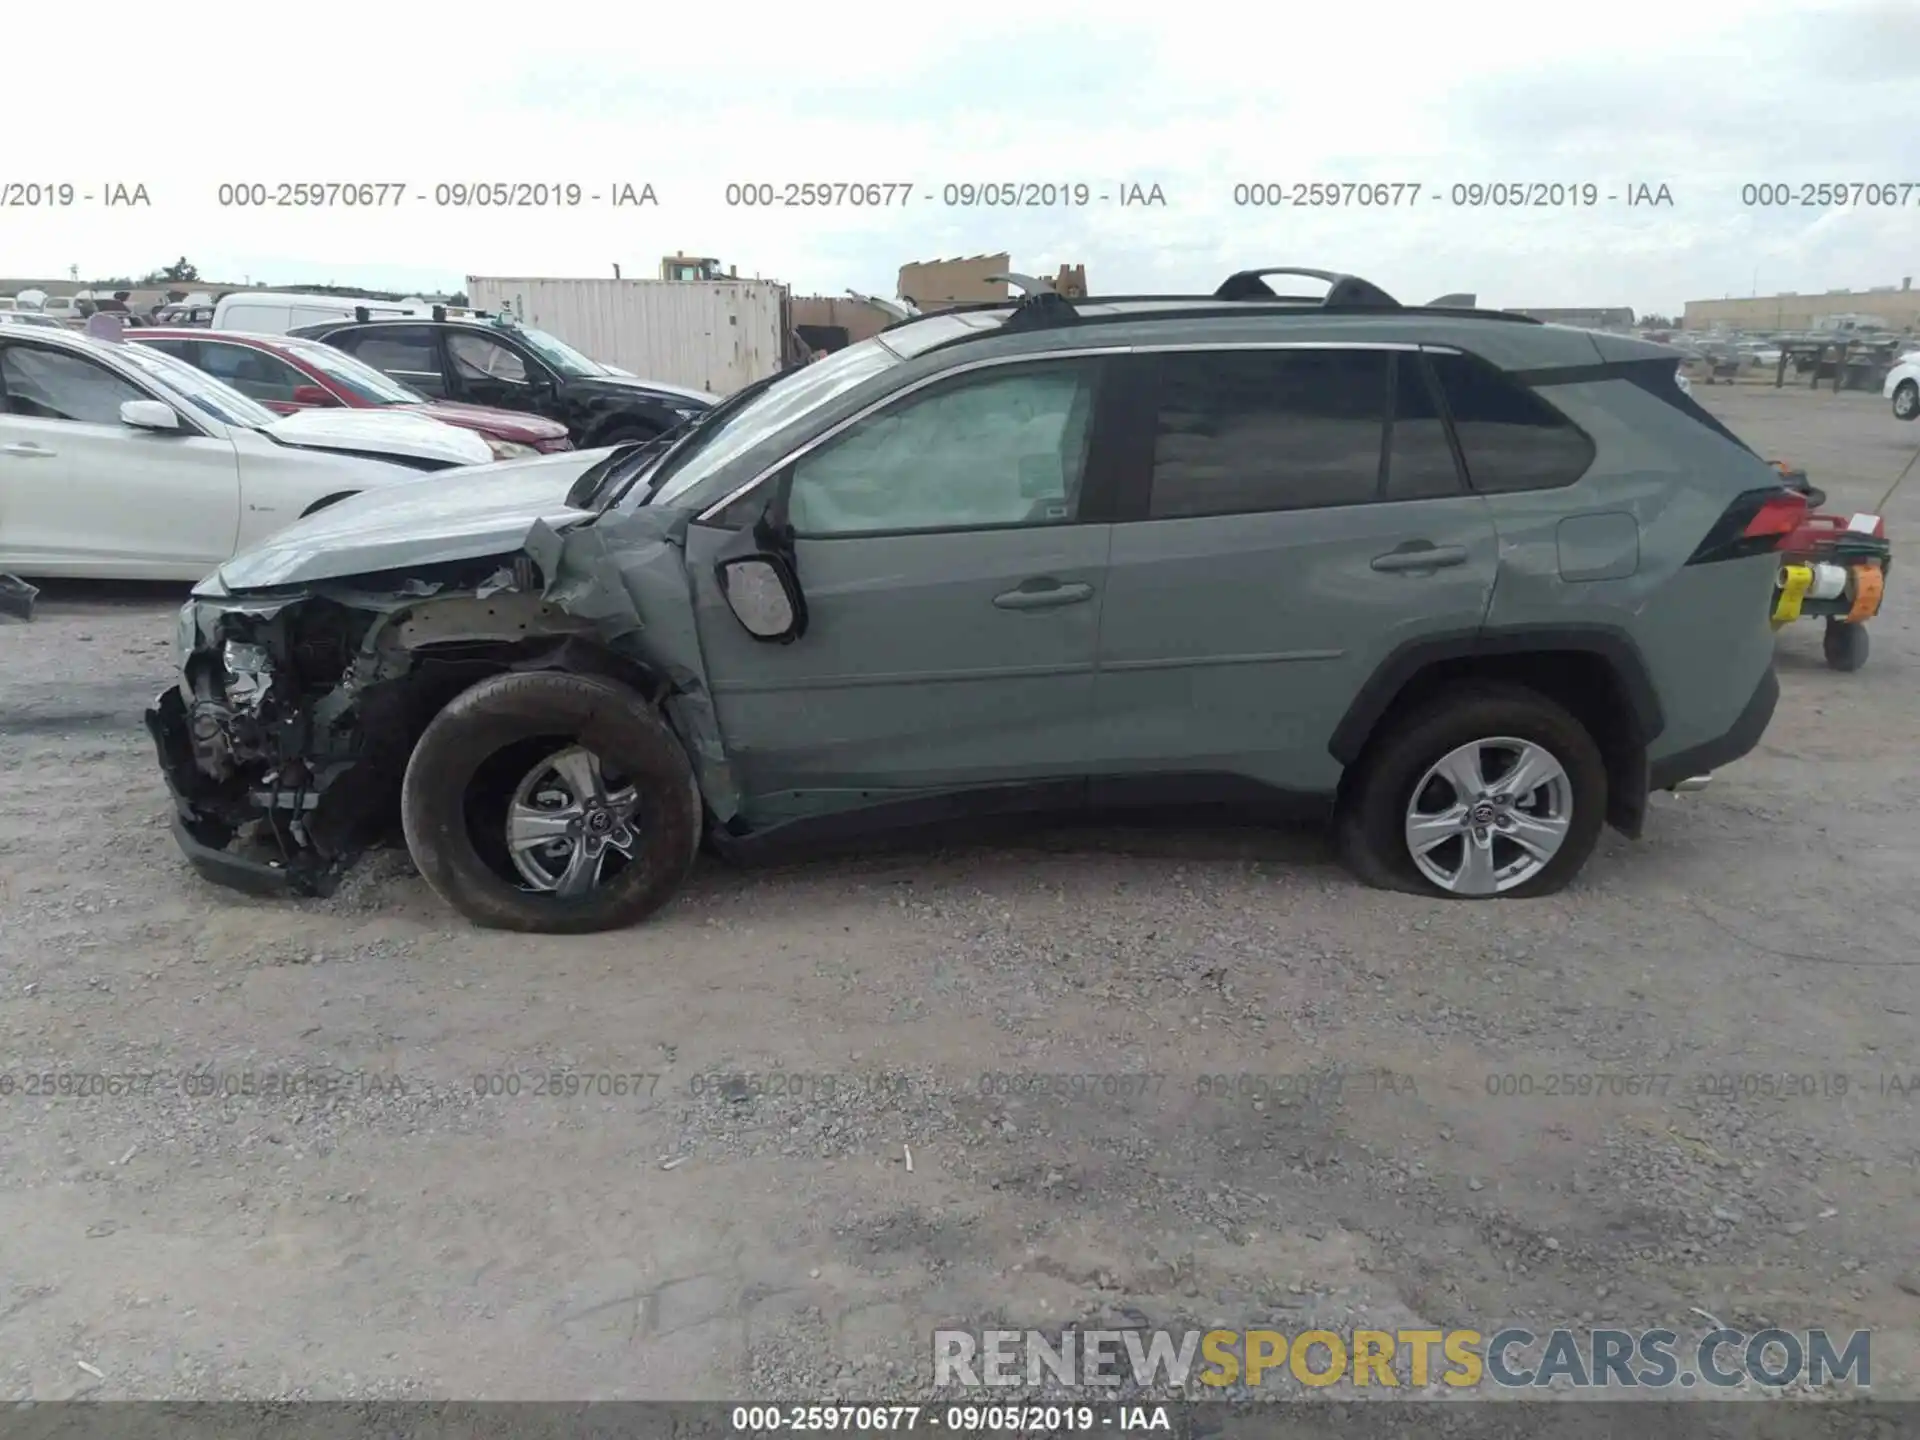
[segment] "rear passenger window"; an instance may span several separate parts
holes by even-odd
[[[1248,350],[1164,354],[1158,357],[1159,405],[1149,508],[1151,518],[1175,518],[1339,506],[1373,501],[1378,491],[1385,425],[1389,353],[1363,350]]]
[[[329,343],[348,351],[364,362],[432,398],[444,398],[446,389],[433,331],[424,327],[383,327],[368,330],[350,331],[330,337]]]
[[[1413,500],[1458,495],[1462,488],[1455,459],[1421,357],[1408,352],[1395,356],[1395,404],[1384,499],[1391,500]]]
[[[312,384],[307,377],[280,359],[249,347],[208,341],[199,343],[198,368],[258,401],[292,403],[295,388]]]
[[[1461,448],[1470,484],[1475,491],[1494,493],[1561,487],[1576,482],[1591,464],[1595,453],[1593,443],[1572,422],[1532,391],[1512,381],[1488,363],[1465,355],[1431,355]]]

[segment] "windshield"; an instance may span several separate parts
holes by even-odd
[[[204,372],[150,347],[133,341],[114,345],[115,352],[199,408],[223,423],[246,428],[259,429],[273,424],[278,417],[255,401]]]
[[[425,403],[426,397],[343,352],[321,343],[285,341],[284,348],[311,368],[320,372],[359,399],[376,406]]]
[[[549,334],[540,330],[516,326],[513,331],[545,361],[562,375],[575,378],[606,373],[600,365]]]
[[[656,480],[652,503],[666,503],[683,494],[806,413],[827,403],[900,362],[900,356],[877,337],[845,348],[825,360],[789,372],[735,413],[721,417],[691,433],[688,446],[676,457],[670,451]]]

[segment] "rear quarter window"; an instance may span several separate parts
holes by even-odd
[[[1587,471],[1596,453],[1592,440],[1551,404],[1489,363],[1472,356],[1433,354],[1431,359],[1460,448],[1469,483],[1479,493],[1498,493],[1557,488],[1573,484]]]

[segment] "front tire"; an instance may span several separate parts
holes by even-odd
[[[524,932],[586,934],[632,925],[656,912],[676,894],[690,869],[700,840],[703,809],[685,749],[651,705],[629,688],[602,678],[553,671],[494,675],[460,694],[429,724],[410,757],[402,787],[402,824],[410,855],[432,889],[478,926]]]
[[[1920,418],[1920,384],[1908,379],[1895,388],[1892,405],[1894,415],[1897,419],[1910,422]]]
[[[1583,866],[1597,842],[1607,807],[1606,765],[1592,736],[1564,707],[1522,686],[1486,684],[1448,690],[1393,722],[1360,760],[1342,798],[1337,823],[1342,856],[1360,879],[1376,887],[1458,899],[1528,898],[1562,889]]]

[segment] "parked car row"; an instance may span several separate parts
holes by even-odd
[[[425,397],[541,415],[562,423],[577,446],[617,445],[654,439],[707,411],[720,398],[710,393],[616,373],[550,334],[503,317],[455,316],[439,309],[426,317],[379,318],[369,314],[297,327],[293,336],[321,341],[370,364]]]
[[[277,527],[359,491],[455,466],[656,440],[706,413],[719,397],[615,373],[542,332],[499,319],[455,316],[440,307],[377,318],[365,305],[342,314],[340,298],[246,294],[233,312],[268,327],[330,315],[292,335],[182,326],[131,327],[94,317],[95,335],[77,334],[44,310],[0,312],[0,570],[32,575],[192,580]],[[329,451],[325,466],[306,452]]]
[[[496,459],[572,448],[566,425],[539,416],[515,411],[431,400],[346,352],[318,342],[288,337],[187,329],[145,329],[127,330],[125,338],[171,355],[221,380],[279,414],[329,407],[408,409],[482,434]]]

